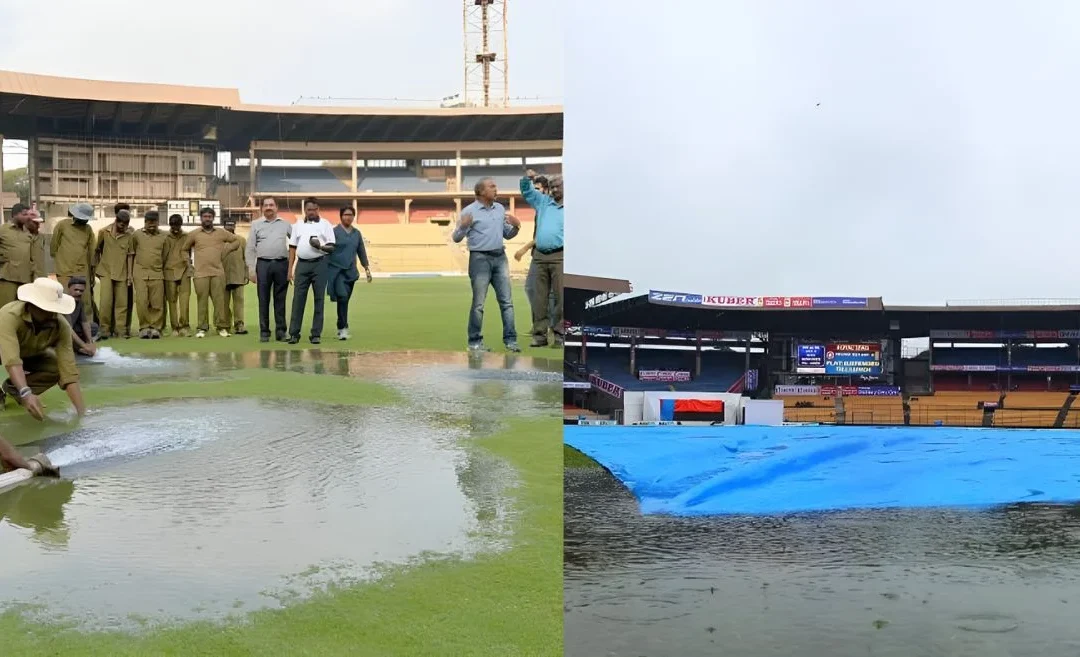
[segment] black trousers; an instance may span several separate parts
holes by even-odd
[[[326,292],[327,276],[327,259],[323,257],[313,261],[309,261],[298,258],[294,272],[294,282],[295,286],[292,307],[292,316],[290,324],[290,336],[299,338],[302,328],[303,318],[309,289],[312,293],[314,309],[310,334],[310,338],[321,338],[324,320],[324,304]]]
[[[260,337],[270,337],[270,302],[272,297],[273,301],[275,324],[275,335],[279,338],[284,338],[288,333],[286,318],[286,298],[288,286],[288,259],[271,260],[265,259],[258,259],[256,263],[256,275],[259,311]]]

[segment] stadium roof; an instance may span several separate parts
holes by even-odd
[[[0,133],[9,138],[26,139],[38,136],[65,136],[217,142],[223,150],[246,150],[252,140],[377,143],[390,142],[497,142],[562,141],[563,115],[561,106],[494,108],[378,108],[312,106],[280,106],[244,104],[237,89],[89,80],[0,71]]]
[[[673,293],[652,292],[580,310],[580,322],[568,316],[573,323],[597,326],[611,326],[679,330],[763,331],[776,334],[830,336],[839,338],[875,335],[906,338],[927,337],[932,330],[1003,330],[1080,329],[1080,306],[884,306],[879,298],[866,298],[866,307],[858,309],[838,308],[780,308],[720,306],[680,303],[663,300],[661,295]]]
[[[564,314],[567,320],[574,323],[580,323],[585,316],[587,302],[601,295],[615,295],[628,294],[632,292],[632,287],[628,280],[568,274],[564,274],[563,280],[564,296]]]

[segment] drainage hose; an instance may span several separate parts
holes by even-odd
[[[44,454],[39,454],[28,459],[31,469],[24,468],[1,474],[0,475],[0,493],[4,492],[37,476],[59,476],[59,470],[54,466]]]

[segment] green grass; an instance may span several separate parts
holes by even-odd
[[[467,276],[406,279],[376,279],[370,284],[358,281],[350,305],[350,340],[343,342],[336,341],[336,304],[325,298],[323,348],[340,348],[359,351],[438,350],[442,351],[465,350],[467,343],[467,325],[471,291]],[[220,338],[214,332],[202,339],[167,336],[159,340],[112,340],[102,343],[122,353],[159,353],[173,351],[251,351],[270,346],[274,348],[311,348],[308,337],[311,324],[312,302],[309,295],[300,344],[292,346],[276,342],[263,344],[258,341],[259,324],[256,287],[251,284],[245,286],[245,321],[249,334]],[[519,344],[528,353],[562,359],[553,348],[530,349],[531,312],[522,281],[514,281],[513,296]],[[493,293],[489,290],[484,317],[484,332],[486,345],[494,351],[502,350],[502,330],[500,312]],[[191,296],[191,321],[193,329],[197,322],[195,297]],[[287,300],[287,320],[291,315],[292,291],[291,287]],[[136,317],[132,320],[133,332],[137,334],[138,322]]]
[[[470,449],[485,449],[508,461],[517,471],[520,484],[510,493],[516,510],[510,549],[469,560],[437,559],[394,568],[377,582],[328,592],[278,610],[256,611],[226,623],[192,623],[153,628],[140,633],[82,632],[60,623],[37,624],[14,611],[0,615],[0,655],[127,656],[336,656],[562,656],[562,525],[561,424],[554,417],[537,419],[504,418],[505,428],[495,435],[471,440]],[[330,339],[326,344],[359,351],[464,350],[468,292],[467,279],[417,279],[413,280],[378,280],[370,286],[359,284],[350,317],[353,339],[342,344]],[[201,383],[161,383],[116,387],[91,387],[85,391],[90,407],[115,406],[152,400],[188,397],[286,397],[290,400],[340,400],[345,403],[394,404],[398,394],[379,383],[297,373],[248,369]],[[165,338],[157,341],[131,340],[106,343],[124,352],[253,351],[265,346],[257,342],[257,311],[253,286],[248,286],[247,322],[256,334],[226,338]],[[496,303],[489,298],[485,321],[488,346],[501,347],[501,330]],[[515,301],[521,345],[527,348],[528,307],[520,284],[515,284]],[[68,407],[64,393],[54,390],[45,395],[44,401],[51,411]],[[327,303],[327,335],[333,336],[332,304]],[[537,349],[533,355],[562,358],[554,349]],[[25,413],[20,409],[9,409],[7,414]]]
[[[563,459],[565,468],[602,468],[601,465],[590,457],[570,446],[564,444],[563,449]]]
[[[554,419],[511,420],[504,432],[475,442],[515,465],[522,483],[512,492],[518,513],[514,526],[514,548],[472,561],[432,561],[391,572],[375,583],[323,594],[285,609],[253,612],[241,623],[218,624],[198,623],[154,630],[138,635],[113,632],[82,633],[59,626],[37,626],[12,613],[0,616],[3,655],[126,656],[220,656],[279,655],[468,656],[472,657],[553,656],[562,655],[562,485]]]

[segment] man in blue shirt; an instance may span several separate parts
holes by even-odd
[[[493,178],[482,178],[474,185],[475,201],[463,209],[457,226],[452,235],[452,240],[456,243],[466,240],[469,253],[469,275],[472,287],[472,302],[468,324],[468,346],[471,351],[485,351],[482,330],[484,309],[488,285],[493,288],[501,311],[503,330],[503,342],[508,351],[519,352],[514,316],[509,268],[504,242],[516,236],[520,228],[520,221],[511,214],[507,213],[503,205],[495,201],[497,194],[497,186]]]
[[[532,336],[532,347],[547,346],[549,328],[554,336],[554,346],[562,348],[564,340],[563,331],[563,232],[564,226],[563,209],[563,184],[561,175],[549,178],[549,194],[545,195],[535,189],[534,183],[537,173],[530,168],[520,182],[520,190],[523,198],[536,212],[536,229],[534,259],[536,266],[536,275],[531,302],[533,319]],[[554,310],[549,310],[548,297],[553,293],[555,297]]]

